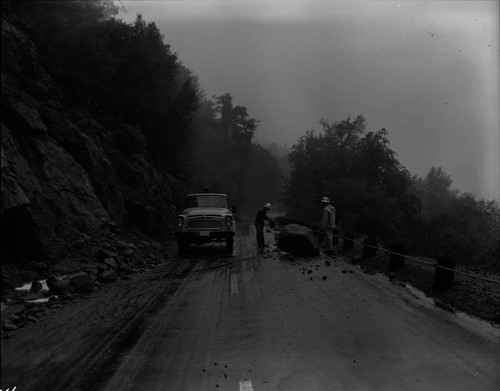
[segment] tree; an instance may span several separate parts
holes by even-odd
[[[367,132],[364,116],[359,116],[332,123],[324,119],[319,122],[323,129],[318,135],[313,131],[307,132],[292,148],[289,158],[291,166],[290,177],[286,185],[285,192],[290,215],[316,224],[320,198],[325,195],[331,198],[338,211],[338,220],[345,229],[368,234],[378,233],[382,236],[396,236],[402,223],[403,212],[399,212],[401,205],[411,201],[404,196],[410,183],[410,177],[406,169],[397,161],[395,153],[390,149],[386,129]]]
[[[189,164],[188,172],[186,177],[189,187],[196,191],[206,188],[215,191],[221,191],[230,194],[234,202],[244,209],[254,207],[278,198],[281,188],[281,174],[275,158],[266,150],[260,146],[253,143],[252,139],[258,122],[249,116],[246,108],[242,106],[233,106],[231,93],[227,93],[220,96],[216,96],[211,100],[203,99],[193,119],[190,130],[192,134],[190,146],[186,160]]]
[[[139,14],[133,24],[126,24],[119,20],[111,19],[104,27],[106,34],[106,48],[115,60],[113,70],[108,78],[109,87],[103,93],[104,104],[116,116],[127,123],[139,126],[146,137],[149,156],[158,168],[171,174],[179,174],[182,170],[181,157],[189,140],[189,125],[200,102],[200,91],[196,77],[180,63],[176,55],[164,41],[161,33],[155,23],[146,21]]]
[[[258,125],[259,121],[253,118],[250,118],[247,112],[247,108],[243,106],[233,106],[232,99],[233,99],[231,93],[226,93],[220,96],[214,96],[215,104],[215,109],[219,116],[220,125],[218,129],[218,133],[226,145],[231,143],[236,145],[243,144],[249,144],[252,140]]]
[[[427,188],[427,192],[438,195],[440,194],[443,195],[449,193],[451,187],[452,181],[451,176],[445,173],[441,167],[432,167],[426,176],[425,181]]]
[[[460,192],[451,189],[452,179],[441,167],[432,167],[423,179],[416,176],[412,178],[412,192],[420,200],[422,212],[417,220],[413,222],[412,237],[416,249],[420,254],[435,257],[443,255],[451,256],[458,262],[465,264],[482,264],[494,271],[500,268],[499,250],[500,224],[500,210],[498,202],[491,201],[477,200],[474,195]]]

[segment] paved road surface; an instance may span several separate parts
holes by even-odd
[[[197,265],[143,333],[137,344],[121,359],[116,371],[106,384],[105,390],[295,390],[299,391],[328,390],[487,390],[500,391],[500,330],[478,321],[449,313],[434,306],[417,292],[390,282],[383,276],[366,275],[341,260],[330,259],[330,267],[325,262],[327,258],[303,259],[282,259],[272,246],[260,253],[256,249],[252,227],[242,227],[233,256],[226,256],[223,247],[211,246],[194,247],[186,256]],[[266,233],[267,240],[272,241],[271,233]]]

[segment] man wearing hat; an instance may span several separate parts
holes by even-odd
[[[329,197],[324,196],[320,202],[324,205],[323,214],[321,222],[321,229],[324,230],[325,250],[326,255],[333,255],[333,238],[334,230],[336,227],[336,210],[330,203]]]
[[[262,209],[258,211],[257,216],[256,214],[255,225],[256,229],[257,243],[259,248],[265,247],[264,238],[264,220],[269,220],[267,221],[271,222],[267,215],[267,211],[271,208],[271,204],[270,203],[266,203]]]

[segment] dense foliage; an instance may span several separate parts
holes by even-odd
[[[147,152],[158,168],[175,173],[180,169],[178,162],[188,140],[188,126],[199,102],[199,88],[195,77],[182,64],[164,41],[160,31],[153,22],[147,23],[139,14],[133,23],[129,24],[112,17],[118,12],[112,1],[55,1],[13,2],[1,8],[14,13],[30,26],[33,36],[39,43],[38,48],[46,69],[60,86],[68,101],[85,105],[93,109],[95,114],[111,117],[115,123],[126,123],[143,133],[147,143]]]
[[[181,62],[164,39],[154,22],[146,22],[139,14],[134,22],[129,24],[115,18],[118,11],[113,1],[105,0],[57,1],[34,1],[2,2],[2,11],[11,15],[10,20],[21,24],[34,40],[47,70],[60,87],[67,101],[90,109],[116,131],[113,138],[117,147],[127,154],[144,153],[163,172],[176,175],[194,192],[206,189],[228,193],[238,205],[256,209],[266,202],[275,203],[279,196],[283,181],[282,173],[289,174],[283,195],[291,216],[316,225],[321,211],[320,199],[325,195],[330,197],[338,212],[338,222],[342,232],[351,231],[358,235],[375,234],[385,243],[402,242],[414,253],[432,256],[451,255],[459,261],[487,265],[496,270],[500,269],[500,206],[498,202],[478,200],[473,196],[451,189],[452,179],[439,168],[432,168],[425,178],[411,177],[390,148],[386,130],[368,131],[362,115],[332,123],[321,119],[321,132],[310,131],[298,140],[289,153],[289,165],[283,162],[284,153],[276,145],[270,147],[271,152],[252,142],[260,121],[249,116],[246,107],[234,104],[230,92],[207,100],[195,76]]]
[[[282,184],[281,172],[275,159],[269,151],[252,142],[253,136],[259,122],[249,116],[245,107],[233,105],[233,99],[230,92],[210,99],[205,99],[201,104],[192,124],[192,139],[190,143],[190,150],[186,153],[187,171],[186,182],[194,189],[207,189],[213,191],[222,191],[232,195],[234,202],[241,206],[255,209],[267,202],[273,202],[279,197]]]
[[[337,218],[341,233],[351,231],[358,235],[375,235],[387,245],[397,242],[402,243],[412,252],[433,257],[448,255],[460,262],[482,264],[494,269],[500,269],[500,206],[498,202],[479,200],[469,194],[463,194],[451,189],[452,179],[440,168],[432,168],[424,179],[411,177],[408,172],[398,161],[395,154],[390,148],[386,130],[367,131],[363,116],[359,116],[330,124],[326,119],[319,122],[323,129],[319,134],[311,130],[293,146],[289,158],[291,166],[290,177],[286,185],[285,195],[291,217],[313,224],[318,224],[322,207],[319,201],[324,195],[329,196],[337,210]]]
[[[273,157],[263,148],[252,142],[259,122],[250,117],[245,106],[234,105],[230,92],[207,100],[193,73],[184,66],[164,39],[155,23],[145,21],[140,14],[131,24],[115,18],[118,12],[114,2],[109,0],[85,0],[81,1],[55,0],[56,1],[2,2],[2,10],[10,13],[11,19],[22,24],[36,42],[45,68],[60,87],[67,101],[90,108],[115,133],[113,138],[117,147],[126,154],[145,153],[159,170],[178,177],[194,192],[206,188],[229,193],[239,204],[256,204],[271,201],[280,191],[279,169]]]
[[[440,168],[432,167],[425,178],[414,177],[410,191],[418,197],[422,205],[421,212],[408,229],[414,240],[414,251],[423,255],[448,254],[460,262],[465,264],[486,266],[490,270],[500,272],[500,202],[494,201],[478,200],[474,195],[451,189],[452,182],[451,177]]]
[[[355,118],[351,118],[331,124],[325,120],[321,120],[322,132],[318,134],[311,130],[293,146],[289,157],[291,165],[291,175],[286,187],[286,198],[292,214],[300,219],[314,221],[321,208],[320,200],[324,195],[328,195],[337,209],[339,221],[346,230],[368,233],[377,232],[384,236],[396,234],[398,227],[404,219],[405,211],[413,207],[410,200],[406,200],[403,196],[410,183],[410,177],[407,171],[401,166],[388,146],[387,134],[385,129],[374,132],[366,132],[364,118],[360,115]]]

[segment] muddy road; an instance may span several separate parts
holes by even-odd
[[[266,233],[266,240],[272,244],[260,253],[256,248],[253,227],[241,223],[233,254],[228,255],[223,245],[194,246],[184,257],[162,263],[155,269],[128,281],[123,281],[83,300],[48,314],[45,323],[24,330],[10,340],[2,340],[2,389],[15,386],[20,390],[301,390],[500,390],[500,329],[460,314],[452,314],[438,308],[417,292],[376,275],[368,275],[339,258],[288,258],[275,250],[272,233]]]

